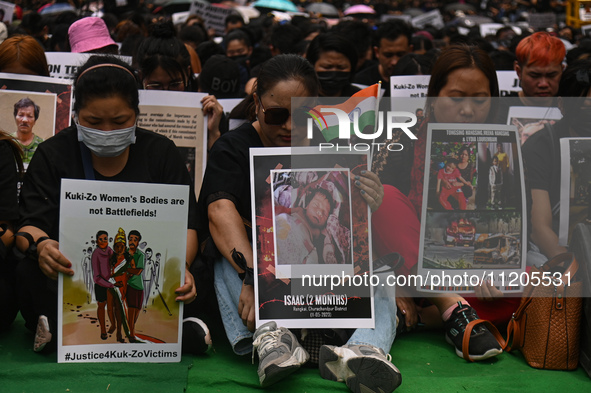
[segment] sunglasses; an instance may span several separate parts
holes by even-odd
[[[271,125],[282,125],[286,123],[290,116],[290,112],[287,108],[279,107],[272,107],[265,109],[259,96],[257,98],[261,106],[264,116],[264,120],[266,124]]]

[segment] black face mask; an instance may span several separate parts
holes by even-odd
[[[236,56],[228,57],[232,60],[238,63],[239,64],[244,65],[246,60],[248,57],[248,55],[240,55]]]
[[[319,80],[322,93],[326,95],[331,96],[338,93],[350,83],[350,72],[336,71],[324,71],[322,72],[317,72],[317,76]]]

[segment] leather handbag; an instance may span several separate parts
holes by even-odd
[[[528,364],[534,368],[558,370],[573,370],[577,368],[579,357],[580,330],[582,311],[582,296],[583,283],[575,280],[578,264],[573,253],[564,253],[558,255],[547,262],[540,268],[533,267],[530,273],[529,285],[525,288],[520,306],[514,314],[507,328],[507,339],[503,349],[508,352],[512,350],[520,350]],[[535,277],[541,278],[539,282]]]

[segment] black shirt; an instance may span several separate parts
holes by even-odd
[[[77,139],[77,130],[75,126],[71,126],[40,144],[27,170],[21,193],[20,209],[21,219],[18,227],[30,225],[40,228],[56,241],[59,237],[59,210],[61,179],[86,179],[83,166],[80,145]],[[95,180],[130,182],[190,185],[188,229],[196,229],[196,203],[193,185],[185,165],[174,143],[166,137],[144,129],[136,128],[136,143],[130,146],[128,162],[120,173],[111,177],[106,177],[95,171]]]
[[[381,88],[385,90],[383,97],[390,97],[390,81],[388,77],[386,81],[382,76],[379,71],[379,63],[377,63],[360,71],[356,74],[352,82],[355,83],[369,86],[377,83],[382,80]]]
[[[527,183],[529,189],[537,189],[547,191],[549,195],[552,209],[553,224],[553,228],[556,234],[558,234],[560,199],[560,173],[561,167],[560,138],[568,137],[568,128],[564,121],[560,121],[553,126],[548,125],[528,138],[522,147],[522,151]]]
[[[247,123],[221,136],[215,143],[209,153],[208,161],[199,197],[197,211],[199,216],[198,227],[199,238],[205,240],[210,238],[207,210],[210,203],[220,199],[226,199],[231,200],[245,223],[250,223],[251,219],[250,167],[249,158],[249,147],[263,147],[263,144],[257,132],[251,124]],[[251,233],[247,231],[250,239]]]
[[[8,141],[2,140],[0,144],[0,221],[13,221],[18,219],[17,183],[17,167],[12,149]]]

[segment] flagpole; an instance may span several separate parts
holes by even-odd
[[[380,100],[381,90],[382,81],[380,80],[378,83],[377,99],[376,100],[375,112],[374,127],[373,133],[375,134],[377,130],[379,117],[379,104]],[[373,158],[375,146],[375,136],[372,142],[372,146],[369,159],[368,168],[371,171],[373,164]]]

